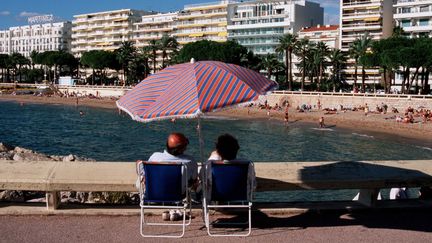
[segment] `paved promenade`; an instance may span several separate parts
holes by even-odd
[[[178,241],[187,242],[311,242],[421,242],[432,242],[432,209],[413,209],[409,210],[374,210],[350,212],[344,211],[327,211],[292,214],[269,215],[256,212],[253,217],[253,230],[251,236],[244,238],[210,238],[202,227],[203,223],[199,217],[194,219],[192,224],[187,230],[184,238]],[[166,242],[166,239],[143,239],[139,234],[138,226],[139,222],[139,216],[71,216],[62,215],[54,216],[40,216],[0,216],[0,242],[133,242]]]

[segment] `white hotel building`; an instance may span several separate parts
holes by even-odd
[[[133,41],[133,24],[140,21],[143,15],[151,14],[154,12],[150,12],[127,9],[122,9],[111,11],[75,15],[74,17],[72,31],[72,53],[76,56],[81,56],[83,52],[94,50],[108,50],[112,51],[119,48],[124,41]]]
[[[72,24],[66,21],[66,22],[49,23],[20,26],[16,27],[11,27],[7,30],[0,31],[0,53],[5,54],[19,53],[27,57],[29,57],[32,51],[42,52],[64,50],[69,51],[71,47],[71,34]]]
[[[141,21],[133,24],[133,40],[136,48],[141,49],[146,46],[149,46],[151,40],[160,40],[165,35],[171,37],[175,34],[177,23],[177,12],[173,12],[171,13],[161,13],[142,16]],[[156,59],[156,66],[161,68],[162,62],[162,52],[158,50],[158,56]],[[152,66],[152,63],[149,64]],[[149,61],[152,62],[152,60]]]
[[[395,0],[393,6],[395,10],[394,17],[395,25],[402,27],[406,34],[411,37],[432,36],[432,0]]]
[[[362,37],[367,32],[372,40],[377,40],[389,37],[391,36],[394,24],[393,23],[393,0],[340,0],[340,47],[342,51],[348,51],[351,44],[357,39]],[[379,82],[381,77],[378,69],[366,69],[366,78],[365,83],[372,83]],[[348,63],[347,67],[344,71],[347,82],[351,84],[353,83],[355,75],[354,60],[350,59]],[[357,76],[357,85],[360,85],[361,81],[361,68],[359,66]]]
[[[324,9],[317,3],[304,0],[290,0],[286,1],[274,0],[259,0],[257,1],[245,1],[234,4],[230,4],[228,10],[228,39],[236,40],[240,44],[246,47],[250,50],[259,55],[264,55],[268,53],[274,54],[276,46],[279,44],[279,37],[287,33],[295,34],[304,27],[309,27],[323,24]]]

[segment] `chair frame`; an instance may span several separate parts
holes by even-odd
[[[185,189],[186,195],[185,197],[179,206],[171,205],[176,203],[178,203],[173,201],[165,201],[160,203],[148,205],[145,203],[143,183],[139,182],[140,208],[140,233],[142,237],[172,238],[180,238],[184,236],[185,232],[185,227],[190,225],[192,216],[191,202],[190,197],[188,185],[188,180],[186,180]],[[181,210],[183,214],[182,223],[151,223],[146,221],[145,214],[145,209],[154,209]],[[145,233],[144,227],[148,226],[182,226],[182,233],[179,235],[171,235],[151,234]],[[141,161],[138,165],[138,170],[141,163],[145,165],[162,165],[179,166],[183,167],[182,181],[184,177],[188,178],[187,171],[187,164],[180,162],[153,162]],[[189,219],[186,224],[186,213],[189,212]],[[164,205],[169,203],[170,205]]]
[[[203,205],[205,217],[204,216],[205,223],[207,230],[208,235],[214,237],[220,237],[224,236],[233,237],[243,237],[251,235],[251,214],[252,200],[252,196],[247,196],[246,200],[242,201],[236,201],[232,205],[229,200],[228,203],[229,204],[219,205],[212,204],[211,194],[210,197],[206,196],[203,200]],[[244,222],[222,223],[210,222],[210,216],[209,209],[221,209],[224,208],[236,209],[234,208],[243,209],[247,209],[248,213],[248,221]],[[248,231],[244,234],[217,234],[211,233],[210,225],[221,225],[248,225]],[[246,161],[230,161],[232,162],[224,161],[208,161],[205,167],[206,171],[208,168],[208,163],[216,164],[220,165],[224,164],[229,165],[245,165]],[[246,182],[250,185],[251,182],[248,177]],[[205,188],[207,188],[207,180],[204,180]],[[251,163],[253,167],[253,162],[247,160],[247,164]],[[207,204],[206,198],[209,198],[209,203]],[[209,176],[212,176],[211,171]]]

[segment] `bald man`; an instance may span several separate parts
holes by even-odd
[[[148,161],[155,162],[182,162],[186,164],[187,168],[187,172],[189,184],[190,187],[195,187],[196,185],[198,174],[197,176],[198,167],[197,163],[193,157],[184,154],[187,148],[189,141],[184,134],[180,133],[172,133],[167,137],[166,148],[163,152],[156,152],[151,155]],[[140,174],[143,179],[143,172],[144,170],[140,168]],[[186,181],[183,182],[186,183]]]

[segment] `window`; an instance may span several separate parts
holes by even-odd
[[[419,22],[419,24],[417,25],[422,26],[428,26],[429,24],[429,19],[420,19]]]
[[[411,21],[409,20],[402,20],[401,22],[401,26],[404,27],[410,27],[411,25]]]

